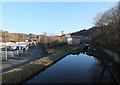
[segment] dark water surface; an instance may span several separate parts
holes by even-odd
[[[80,54],[78,55],[69,55],[64,58],[48,68],[44,71],[40,73],[31,79],[25,82],[26,83],[114,83],[114,80],[108,69],[106,67],[102,61],[92,56],[90,56],[86,54]]]

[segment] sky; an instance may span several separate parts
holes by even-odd
[[[97,13],[106,11],[115,5],[117,4],[114,2],[3,2],[2,5],[2,29],[7,31],[11,33],[23,33],[30,34],[28,33],[37,34],[43,34],[43,32],[47,32],[49,34],[60,35],[62,30],[67,34],[68,33],[70,33],[84,29],[86,29],[90,28],[94,26],[93,22],[93,18],[95,17]]]

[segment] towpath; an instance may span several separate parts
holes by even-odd
[[[33,47],[29,49],[30,50],[26,52],[21,55],[19,55],[13,58],[6,61],[2,61],[2,68],[0,68],[0,71],[2,71],[2,73],[8,71],[12,69],[23,65],[30,62],[43,57],[46,56],[45,49],[44,50],[44,45],[40,44],[36,45],[38,46],[33,46]]]

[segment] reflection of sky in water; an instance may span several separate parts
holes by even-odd
[[[106,71],[106,68],[104,72],[103,70],[104,66],[101,61],[92,56],[89,56],[85,54],[81,54],[77,55],[69,55],[64,58],[63,59],[59,61],[55,64],[48,68],[44,71],[39,74],[30,80],[25,83],[91,83],[100,82],[98,81],[103,82],[113,82],[113,78],[112,80],[111,77],[108,71],[107,69]],[[103,74],[102,72],[103,71]]]

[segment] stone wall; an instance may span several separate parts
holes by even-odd
[[[112,57],[113,57],[116,62],[120,63],[120,55],[119,55],[116,53],[108,49],[104,48],[102,48],[102,50]]]

